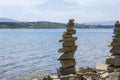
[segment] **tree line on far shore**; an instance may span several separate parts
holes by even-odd
[[[51,22],[41,21],[39,22],[0,22],[0,29],[65,29],[66,28],[66,24],[62,23]],[[110,29],[114,27],[114,25],[92,25],[80,24],[76,23],[75,26],[75,28],[82,29]]]

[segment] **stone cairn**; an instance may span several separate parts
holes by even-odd
[[[74,28],[74,20],[72,19],[70,19],[68,24],[67,25],[66,32],[64,32],[62,37],[64,38],[58,42],[62,42],[62,47],[64,48],[60,48],[58,51],[59,53],[63,53],[59,56],[58,61],[59,59],[62,65],[62,67],[61,67],[57,70],[59,75],[59,76],[64,75],[72,74],[76,74],[75,66],[76,64],[74,57],[75,52],[77,48],[76,44],[75,46],[75,42],[77,39],[77,37],[73,37],[72,35],[76,33],[76,30]]]
[[[113,34],[114,34],[112,41],[110,45],[112,47],[110,51],[112,54],[108,55],[106,59],[106,64],[108,65],[107,69],[108,71],[110,76],[108,80],[120,80],[120,25],[119,21],[116,21],[114,30]]]
[[[108,55],[106,59],[106,64],[110,65],[108,67],[108,71],[110,72],[114,72],[116,70],[120,69],[120,25],[119,21],[116,21],[114,30],[113,34],[116,34],[112,37],[114,37],[110,45],[112,48],[110,51],[112,54]]]
[[[63,67],[61,67],[57,69],[58,75],[58,76],[61,80],[65,80],[61,78],[66,78],[66,79],[70,78],[70,76],[68,77],[69,76],[66,77],[66,75],[74,74],[74,78],[76,78],[80,77],[80,76],[78,73],[76,76],[76,71],[75,67],[76,63],[74,56],[75,52],[77,49],[77,45],[75,45],[75,41],[77,40],[77,37],[74,37],[73,34],[76,34],[76,30],[74,28],[74,19],[70,19],[67,25],[66,30],[63,34],[62,37],[64,39],[58,41],[61,42],[62,42],[62,48],[61,48],[57,51],[62,54],[58,57],[58,59],[60,62],[62,66]],[[74,79],[74,80],[78,80],[78,79]],[[81,79],[79,78],[79,79],[79,80]]]
[[[59,42],[62,42],[62,48],[59,49],[58,52],[61,53],[59,57],[58,58],[58,59],[60,62],[62,66],[63,67],[59,67],[57,70],[57,72],[58,76],[54,75],[53,77],[53,75],[49,75],[47,78],[47,80],[82,80],[82,74],[78,73],[77,73],[75,68],[76,62],[74,56],[75,52],[77,49],[77,45],[75,45],[75,41],[77,40],[77,37],[72,36],[75,34],[76,34],[76,30],[74,28],[74,19],[70,19],[67,25],[66,30],[63,34],[62,36],[62,40],[59,40]]]

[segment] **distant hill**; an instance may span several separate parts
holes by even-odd
[[[86,22],[83,24],[90,25],[115,25],[113,24],[117,21],[112,20],[110,21],[105,21],[93,22]]]
[[[13,19],[7,18],[0,18],[0,22],[18,22],[18,21]]]
[[[0,29],[22,29],[20,28],[25,29],[57,29],[58,28],[63,29],[64,28],[65,30],[66,24],[62,23],[52,22],[43,21],[33,22],[21,22],[13,19],[5,18],[0,18]],[[87,22],[83,24],[75,23],[75,28],[82,29],[110,29],[114,27],[114,22],[116,21],[103,21],[99,22]]]
[[[52,22],[41,21],[39,22],[0,22],[0,29],[59,29],[57,28],[61,29],[65,29],[66,25],[67,24]],[[80,24],[76,23],[75,26],[75,28],[82,29],[111,29],[115,26],[111,25],[92,25]]]
[[[52,29],[61,28],[65,28],[66,26],[66,24],[53,22],[39,21],[41,22],[0,22],[0,28],[3,29],[3,28],[6,29],[22,29],[20,28],[25,29]]]

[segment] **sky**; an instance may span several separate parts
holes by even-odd
[[[120,20],[120,0],[0,0],[0,17],[4,17],[14,19],[21,21],[43,21],[60,22],[65,23],[69,20],[67,19],[76,19],[74,20],[78,23],[94,21],[99,21],[116,20]]]

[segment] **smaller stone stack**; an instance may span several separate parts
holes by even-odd
[[[62,42],[62,48],[61,48],[57,51],[62,54],[58,57],[58,60],[60,60],[60,62],[62,66],[63,67],[61,67],[58,69],[57,70],[59,78],[61,76],[72,74],[76,74],[76,69],[75,68],[76,62],[74,58],[75,50],[76,52],[77,46],[75,44],[76,39],[77,41],[77,37],[73,37],[73,34],[77,33],[76,32],[76,30],[74,28],[74,20],[72,19],[70,19],[67,25],[66,31],[63,33],[62,37],[63,39],[58,42]]]
[[[112,54],[108,55],[106,59],[106,64],[108,64],[108,71],[110,72],[114,72],[119,70],[120,72],[120,25],[119,21],[116,21],[114,31],[115,36],[114,34],[113,38],[114,37],[110,45],[112,47],[110,51]]]

